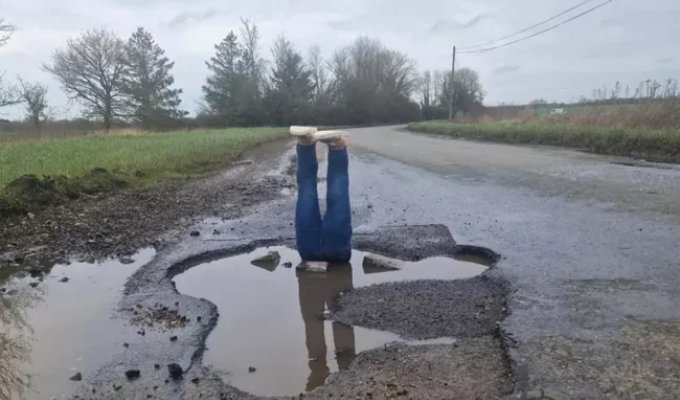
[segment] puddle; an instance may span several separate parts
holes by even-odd
[[[323,385],[329,374],[347,367],[357,354],[400,339],[397,334],[348,326],[319,318],[338,294],[351,289],[378,283],[422,279],[457,279],[468,278],[481,274],[487,267],[469,261],[482,261],[468,256],[465,261],[442,257],[435,257],[416,263],[403,263],[400,270],[364,270],[361,264],[366,253],[354,250],[351,265],[333,266],[326,273],[298,272],[294,268],[300,260],[297,252],[284,247],[273,247],[200,265],[174,278],[179,293],[207,299],[217,305],[220,315],[217,326],[209,335],[203,361],[223,373],[225,381],[238,388],[261,396],[294,395]],[[274,269],[254,266],[250,263],[254,258],[264,255],[272,249],[281,253],[281,263]],[[284,268],[284,262],[293,262],[293,268]]]
[[[0,295],[0,399],[40,399],[67,398],[77,390],[79,383],[68,379],[78,372],[86,379],[119,352],[121,344],[127,337],[134,338],[134,329],[126,327],[124,322],[112,317],[122,293],[123,286],[127,278],[139,267],[150,260],[154,253],[153,248],[142,251],[133,257],[135,262],[125,265],[117,261],[110,260],[95,264],[81,263],[54,266],[49,274],[40,279],[21,272],[10,274],[4,271],[0,274],[0,287],[5,289]]]

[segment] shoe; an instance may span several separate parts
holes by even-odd
[[[317,129],[316,127],[298,126],[290,126],[290,134],[298,139],[301,143],[306,144],[313,144],[317,139],[315,136]]]
[[[319,131],[315,133],[315,138],[319,141],[326,143],[333,143],[339,139],[348,136],[348,132],[344,131],[334,130],[330,130],[326,131]]]

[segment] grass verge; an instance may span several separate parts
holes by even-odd
[[[657,129],[592,126],[565,124],[493,122],[473,123],[462,123],[437,120],[409,124],[409,129],[413,131],[446,135],[452,137],[517,144],[532,144],[570,147],[602,154],[627,156],[646,159],[651,161],[680,163],[680,129],[676,128]]]
[[[102,135],[50,140],[34,140],[0,143],[0,216],[27,211],[79,197],[83,193],[90,194],[112,190],[125,186],[147,186],[169,178],[177,178],[204,173],[227,164],[247,147],[266,141],[285,136],[287,130],[280,128],[234,128],[221,130],[181,131],[162,133],[129,133]]]

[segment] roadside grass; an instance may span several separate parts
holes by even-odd
[[[488,107],[466,115],[458,115],[455,121],[464,123],[497,122],[556,124],[628,128],[646,128],[653,129],[680,128],[680,99],[667,99],[642,100],[632,103],[571,104],[562,106],[567,114],[550,115],[551,107],[535,106],[506,106]]]
[[[58,192],[63,190],[68,198],[78,197],[78,192],[96,192],[100,189],[124,186],[148,186],[169,178],[178,178],[205,173],[228,163],[247,147],[276,138],[285,137],[286,128],[231,128],[220,130],[199,130],[166,132],[162,133],[131,131],[114,132],[110,134],[73,137],[61,139],[47,139],[0,142],[0,203],[5,203],[4,209],[25,208],[23,203],[30,202],[30,193],[25,192],[39,185],[41,191],[54,189]],[[22,182],[18,177],[35,176]],[[0,214],[8,214],[2,212],[3,204],[0,204]]]
[[[451,122],[443,120],[410,123],[408,129],[419,132],[440,134],[452,137],[517,144],[531,144],[569,147],[602,154],[629,156],[659,162],[671,162],[680,163],[680,128],[674,127],[660,129],[642,128],[631,128],[616,126],[592,126],[553,122],[517,122],[495,121],[472,123]]]

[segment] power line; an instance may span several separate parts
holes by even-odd
[[[615,0],[607,0],[607,1],[578,14],[566,20],[562,21],[547,28],[534,33],[515,40],[490,47],[474,50],[460,51],[460,53],[467,53],[465,54],[488,52],[500,48],[512,45],[513,44],[527,40],[545,33],[555,29],[567,23],[579,18],[596,10],[610,3]]]
[[[466,46],[461,48],[460,50],[465,51],[487,46],[495,43],[529,31],[541,26],[562,16],[584,5],[595,0],[585,0],[549,18],[525,28],[502,37],[486,42],[471,46]]]

